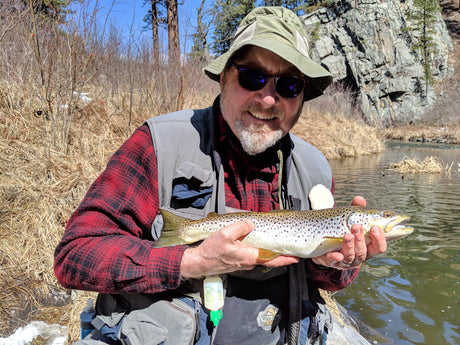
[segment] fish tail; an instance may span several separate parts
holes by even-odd
[[[187,243],[179,237],[179,229],[182,224],[187,218],[176,215],[171,212],[162,209],[159,210],[163,218],[163,225],[160,237],[154,244],[154,247],[164,247],[185,244]]]

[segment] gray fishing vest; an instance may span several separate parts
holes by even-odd
[[[185,110],[152,118],[146,122],[150,129],[157,159],[160,207],[170,209],[174,201],[173,192],[175,181],[193,180],[197,193],[205,189],[211,190],[204,208],[188,207],[179,208],[174,207],[173,212],[190,218],[197,219],[205,218],[209,212],[226,213],[223,167],[218,154],[213,148],[215,140],[213,131],[214,121],[217,114],[213,114],[213,107],[199,110]],[[295,202],[295,209],[302,210],[310,209],[308,194],[312,187],[318,184],[322,184],[331,189],[332,175],[329,164],[323,155],[314,147],[295,136],[290,134],[293,149],[288,164],[289,175],[287,181],[287,188],[282,197],[288,198],[287,204]],[[158,238],[160,234],[158,229],[153,229],[154,238]],[[199,185],[195,182],[199,180]]]
[[[226,213],[224,179],[223,167],[218,153],[214,149],[214,122],[218,115],[219,109],[215,106],[199,110],[185,110],[152,118],[146,122],[151,133],[157,159],[160,206],[182,216],[194,219],[204,218],[209,212]],[[314,147],[289,133],[292,144],[292,152],[286,163],[288,175],[287,184],[279,187],[283,189],[283,205],[291,205],[292,209],[303,210],[311,209],[308,196],[310,189],[317,184],[322,184],[331,189],[332,173],[325,157]],[[301,325],[304,314],[305,303],[311,303],[307,283],[305,260],[301,260],[298,264],[289,266],[290,293],[289,308],[289,325],[287,331],[288,344],[306,344],[306,335],[301,332]],[[176,200],[174,189],[188,180],[191,191],[191,200],[202,199],[199,207],[190,206],[182,200]],[[159,215],[152,226],[152,234],[155,240],[161,235],[162,219]],[[325,310],[323,305],[313,307],[323,316],[309,315],[314,318],[324,319]],[[310,343],[317,343],[309,339]]]

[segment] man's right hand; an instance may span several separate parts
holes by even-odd
[[[300,259],[290,256],[279,256],[271,260],[262,262],[258,258],[258,248],[246,245],[240,241],[253,230],[254,226],[252,222],[248,221],[239,221],[212,234],[199,245],[195,247],[191,247],[185,250],[182,258],[181,267],[181,275],[183,279],[200,278],[211,275],[226,273],[242,270],[250,270],[259,264],[271,267],[279,267],[297,263]]]

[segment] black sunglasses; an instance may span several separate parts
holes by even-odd
[[[232,61],[232,65],[238,70],[238,77],[240,85],[247,90],[252,91],[257,91],[262,89],[268,82],[270,78],[274,78],[276,92],[281,96],[285,98],[294,98],[299,96],[302,92],[307,81],[297,76],[282,75],[280,76],[271,75],[259,70],[243,65],[239,65]]]

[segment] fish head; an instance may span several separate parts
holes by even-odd
[[[382,229],[385,235],[387,241],[398,239],[409,235],[413,233],[414,228],[406,225],[405,223],[410,220],[410,216],[390,211],[382,211],[389,214],[386,215],[392,219],[392,220],[385,225]]]
[[[372,209],[357,207],[350,215],[348,221],[349,229],[354,224],[361,224],[367,237],[369,237],[369,232],[372,226],[376,225],[380,227],[384,233],[387,241],[398,239],[410,235],[414,230],[414,228],[404,224],[411,218],[409,216],[387,209]]]

